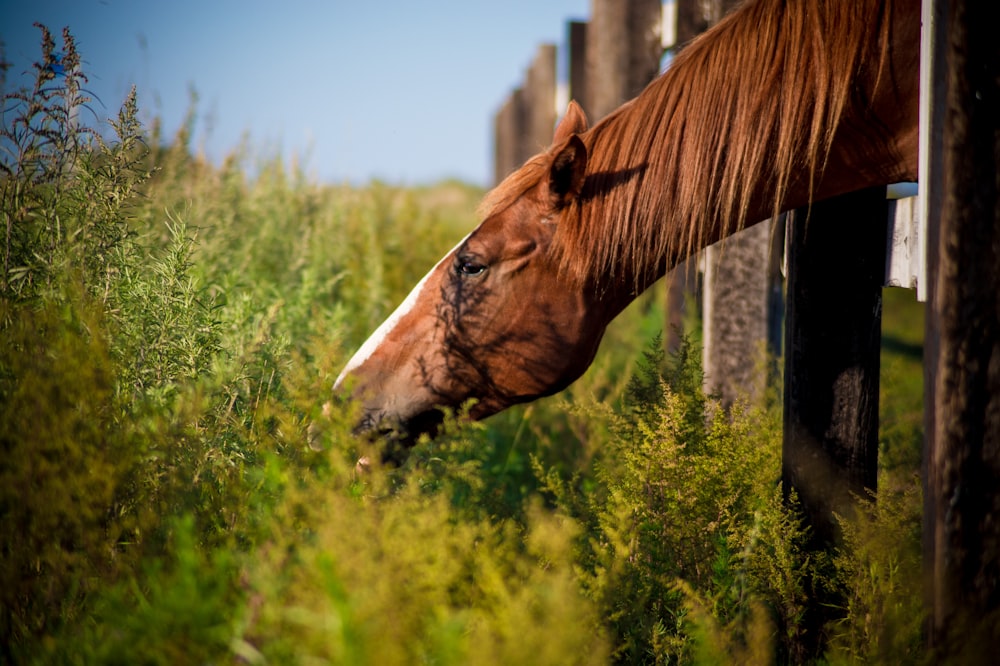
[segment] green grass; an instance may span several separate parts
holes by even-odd
[[[829,663],[919,661],[920,608],[913,554],[919,552],[919,496],[912,481],[919,437],[919,361],[914,357],[917,308],[887,294],[884,354],[883,488],[878,503],[847,529],[844,547],[819,559],[803,550],[806,528],[780,495],[780,417],[774,408],[743,405],[728,413],[701,391],[700,352],[688,343],[676,357],[664,358],[658,336],[663,320],[659,289],[641,297],[611,326],[594,366],[568,391],[475,424],[452,418],[436,440],[420,442],[400,467],[355,467],[372,445],[352,437],[350,406],[322,411],[343,362],[437,259],[473,226],[480,190],[454,181],[408,190],[380,183],[354,188],[316,184],[291,166],[240,145],[220,167],[203,162],[190,150],[190,127],[171,138],[140,126],[131,95],[111,128],[73,124],[66,109],[83,103],[83,80],[51,75],[54,41],[45,37],[36,88],[4,99],[2,219],[5,232],[0,307],[0,660],[6,663],[242,663],[447,664],[764,663],[795,661],[810,579],[841,589],[843,607],[825,657]],[[62,51],[76,57],[68,33]]]
[[[911,475],[919,472],[923,441],[923,362],[924,305],[916,300],[915,291],[888,287],[883,292],[883,337],[880,380],[880,461],[884,474]]]

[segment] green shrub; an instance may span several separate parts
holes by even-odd
[[[604,663],[606,651],[595,608],[584,599],[574,580],[570,550],[573,527],[543,511],[532,512],[526,524],[474,519],[453,493],[431,489],[414,474],[402,485],[384,470],[370,466],[358,476],[341,457],[339,473],[323,489],[311,484],[288,494],[272,525],[272,534],[247,571],[252,612],[243,641],[270,662],[284,663],[310,660],[357,664],[403,664],[429,662],[446,664],[563,663]],[[436,463],[448,469],[451,461],[442,457]]]
[[[923,591],[921,571],[921,493],[918,479],[912,478],[909,487],[885,490],[867,500],[853,520],[841,520],[845,543],[834,559],[845,604],[843,619],[832,630],[831,651],[836,661],[847,663],[916,663],[921,661],[923,642]]]
[[[49,630],[59,616],[77,618],[83,598],[105,578],[113,580],[135,557],[130,546],[142,524],[141,516],[126,511],[132,474],[143,454],[129,429],[116,423],[113,374],[106,340],[100,335],[102,322],[95,311],[81,306],[22,311],[3,331],[3,343],[0,347],[0,443],[0,523],[2,630],[6,641],[16,642]]]
[[[198,544],[196,530],[190,518],[179,518],[169,526],[169,544],[166,556],[146,559],[139,578],[128,578],[99,590],[89,601],[87,621],[66,625],[29,660],[36,663],[97,664],[149,664],[210,663],[230,658],[239,647],[234,642],[245,601],[237,583],[238,570],[232,554],[224,549],[207,549]]]
[[[787,641],[794,642],[799,613],[805,602],[801,581],[810,567],[801,547],[801,529],[793,513],[783,505],[780,489],[780,427],[775,413],[738,405],[728,412],[703,392],[698,356],[687,341],[667,364],[659,338],[655,338],[629,385],[626,409],[616,418],[610,452],[599,461],[596,472],[602,487],[592,494],[590,506],[574,497],[567,506],[573,512],[585,505],[592,530],[586,545],[592,569],[584,582],[608,619],[617,639],[617,659],[629,663],[686,663],[696,653],[691,608],[702,609],[693,616],[697,622],[709,607],[713,623],[727,628],[733,660],[750,648],[769,654],[769,647],[748,645],[747,641],[759,639],[761,622],[777,623],[786,628]],[[571,491],[548,474],[549,488],[565,506]],[[753,609],[769,608],[769,617]]]

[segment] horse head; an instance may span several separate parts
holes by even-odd
[[[609,317],[603,316],[600,298],[562,269],[552,243],[557,229],[579,207],[573,205],[583,188],[588,153],[580,136],[587,128],[584,113],[573,103],[556,130],[552,146],[505,179],[484,202],[482,222],[420,281],[396,311],[376,330],[349,362],[335,384],[338,391],[350,387],[351,395],[362,404],[361,429],[403,432],[407,437],[434,430],[443,416],[442,408],[458,408],[473,400],[469,416],[482,419],[507,407],[559,391],[580,376],[593,359]]]
[[[634,298],[680,260],[736,232],[780,212],[851,191],[917,178],[919,3],[852,2],[822,3],[769,0],[747,3],[679,53],[669,68],[634,98],[588,129],[582,111],[573,103],[557,127],[551,148],[525,163],[487,196],[481,209],[481,224],[437,264],[349,362],[336,385],[344,393],[348,387],[363,407],[363,426],[370,429],[400,428],[410,434],[433,430],[445,409],[475,401],[469,415],[480,419],[510,406],[561,390],[583,373],[592,360],[607,324]],[[785,41],[795,48],[775,49]]]

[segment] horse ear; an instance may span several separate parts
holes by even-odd
[[[570,101],[565,114],[556,127],[553,145],[557,145],[574,134],[579,134],[585,132],[588,127],[588,122],[585,114],[580,106],[574,101]]]
[[[556,152],[550,167],[549,188],[549,193],[552,205],[556,208],[561,208],[569,203],[578,196],[582,190],[585,178],[587,158],[587,152],[584,143],[577,134],[572,134]]]

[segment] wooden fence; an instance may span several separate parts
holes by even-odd
[[[797,491],[820,542],[834,538],[832,513],[850,504],[852,493],[875,489],[877,476],[878,386],[882,285],[913,287],[926,303],[925,366],[924,540],[929,642],[938,649],[952,645],[969,621],[1000,617],[1000,198],[996,177],[1000,169],[1000,49],[988,29],[1000,23],[1000,3],[965,0],[923,0],[921,71],[921,197],[878,188],[848,195],[811,206],[808,239],[794,220],[803,210],[751,228],[725,241],[724,253],[711,247],[700,258],[703,279],[694,281],[694,259],[678,267],[667,279],[667,329],[680,322],[681,309],[699,281],[703,307],[706,382],[728,401],[753,386],[763,348],[784,356],[784,405],[783,486]],[[603,0],[592,0],[591,21],[568,23],[568,97],[579,101],[592,123],[636,94],[661,70],[661,60],[722,17],[738,0]],[[556,46],[543,45],[529,69],[524,86],[510,95],[496,116],[496,181],[549,145],[557,113]],[[781,264],[788,274],[782,285]]]

